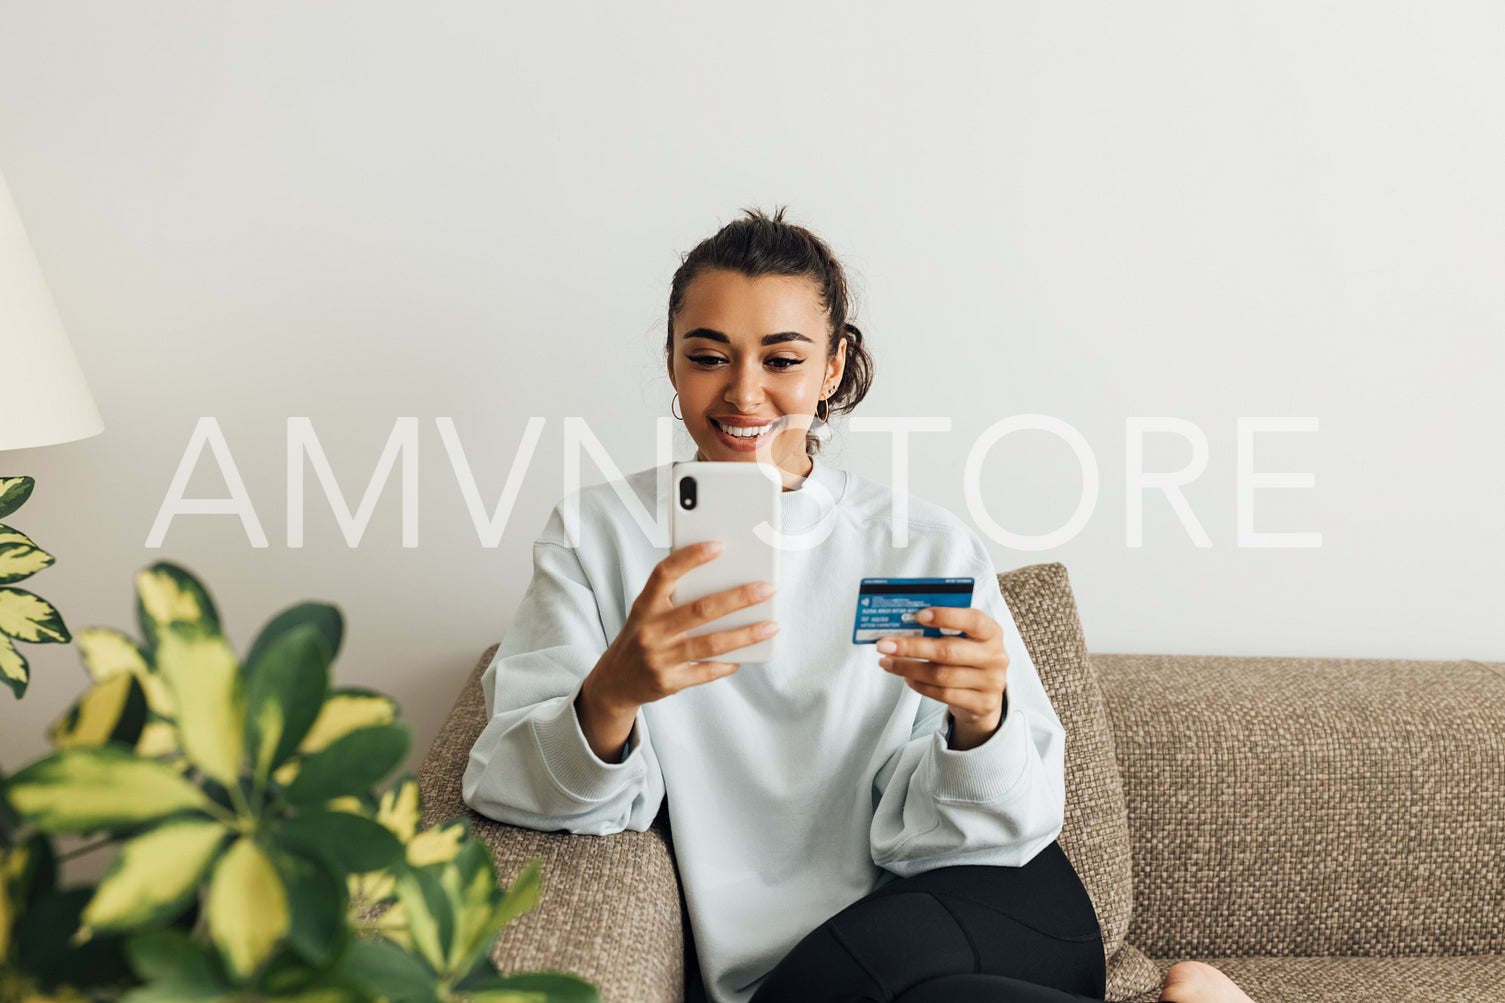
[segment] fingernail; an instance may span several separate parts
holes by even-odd
[[[882,640],[877,643],[877,650],[884,653],[893,653],[897,650],[897,646],[895,642],[891,640]]]
[[[773,635],[779,630],[779,626],[777,622],[770,621],[762,624],[759,628],[759,634],[763,637],[768,637]]]
[[[723,544],[718,541],[707,541],[702,544],[703,552],[708,555],[715,555],[720,553],[723,548]]]
[[[880,659],[880,666],[887,670],[892,668],[893,664],[893,659],[886,657]]]
[[[923,622],[930,622],[934,617],[933,611],[929,609],[925,609],[916,614],[917,619]]]
[[[765,599],[773,595],[777,588],[771,583],[764,582],[757,585],[754,590],[754,593],[758,598]]]

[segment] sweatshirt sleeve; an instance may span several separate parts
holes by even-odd
[[[1005,684],[1005,712],[999,727],[983,744],[962,752],[948,748],[951,718],[947,705],[922,696],[911,740],[894,752],[873,779],[874,814],[870,832],[872,860],[902,878],[945,866],[965,864],[1023,866],[1057,837],[1064,821],[1064,733],[987,561],[976,583],[978,606],[1002,626],[1009,661]]]
[[[607,764],[594,754],[583,733],[574,704],[584,680],[608,645],[594,591],[575,550],[551,538],[548,530],[533,546],[533,575],[509,630],[482,678],[488,722],[471,751],[461,787],[465,802],[481,814],[512,824],[545,831],[563,829],[575,833],[605,835],[629,829],[645,831],[656,817],[664,796],[664,782],[640,708],[621,761]],[[558,509],[549,524],[557,530]]]

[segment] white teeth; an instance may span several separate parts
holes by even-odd
[[[745,428],[729,426],[716,422],[719,429],[726,433],[735,437],[750,438],[760,436],[773,428],[774,423],[759,427]]]

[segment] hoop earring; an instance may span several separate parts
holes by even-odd
[[[824,397],[818,401],[816,406],[815,417],[822,421],[827,421],[829,416],[830,407],[828,398]],[[822,409],[822,405],[825,405],[825,414],[821,413]]]
[[[682,414],[675,413],[675,405],[677,404],[679,396],[677,392],[676,392],[671,400],[671,414],[678,420],[684,421],[684,419]]]

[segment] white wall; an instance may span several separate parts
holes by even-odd
[[[108,428],[94,440],[0,456],[2,471],[38,477],[35,498],[11,520],[60,559],[27,584],[60,606],[71,626],[133,626],[131,573],[158,558],[183,562],[210,583],[239,646],[277,609],[306,596],[339,602],[350,626],[337,677],[396,695],[425,747],[479,651],[502,634],[528,580],[531,538],[562,491],[562,419],[584,416],[624,471],[653,464],[655,418],[669,412],[661,349],[668,282],[680,254],[749,205],[783,204],[830,241],[852,270],[879,377],[859,415],[951,417],[952,432],[925,436],[912,465],[913,490],[962,514],[967,452],[995,421],[1037,412],[1070,424],[1087,440],[1102,477],[1093,516],[1073,540],[1041,552],[992,546],[999,569],[1055,560],[1068,565],[1091,648],[1101,651],[1505,659],[1501,513],[1505,294],[1505,16],[1497,3],[1020,4],[766,3],[64,3],[0,2],[0,160]],[[402,547],[399,482],[388,483],[359,547],[348,547],[310,469],[305,546],[287,547],[285,436],[288,416],[311,418],[349,505],[357,504],[397,418],[419,419],[419,547]],[[990,452],[981,483],[991,518],[1019,533],[1048,533],[1075,510],[1083,483],[1071,450],[1047,433],[1007,437]],[[1207,435],[1207,470],[1183,492],[1212,545],[1199,549],[1162,494],[1145,496],[1142,547],[1126,545],[1126,423],[1136,417],[1179,417]],[[217,418],[271,545],[255,549],[233,516],[179,517],[159,550],[145,542],[199,417]],[[84,685],[73,648],[28,646],[36,681],[22,704],[0,692],[0,762],[14,766],[45,750],[42,732]],[[1241,548],[1238,537],[1237,420],[1266,416],[1316,417],[1319,431],[1258,436],[1255,470],[1312,474],[1312,488],[1254,491],[1256,530],[1322,534],[1318,549]],[[529,417],[547,424],[500,547],[479,544],[434,422],[454,419],[488,508],[499,496]],[[890,478],[887,440],[841,427],[829,459],[868,477]],[[1146,470],[1178,470],[1192,455],[1187,441],[1161,432],[1147,440]],[[207,455],[189,485],[194,497],[223,497],[226,485]]]

